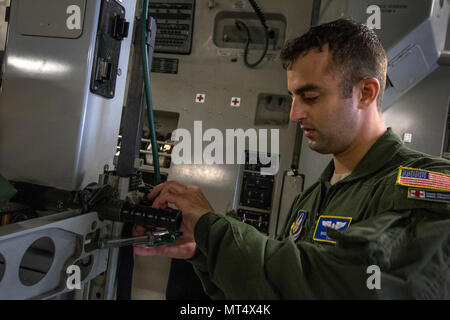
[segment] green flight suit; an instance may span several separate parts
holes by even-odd
[[[450,162],[406,148],[398,136],[389,129],[369,151],[350,175],[333,186],[328,183],[335,169],[332,161],[318,181],[295,199],[282,235],[275,240],[265,236],[252,227],[230,217],[209,213],[199,219],[194,234],[197,245],[197,252],[191,262],[207,293],[215,299],[450,299],[450,208],[448,203],[408,199],[408,187],[396,185],[399,166],[423,169],[450,174]],[[353,218],[349,228],[342,232],[327,228],[327,235],[337,243],[316,242],[313,238],[318,219],[322,215]],[[291,225],[296,220],[299,210],[305,211],[306,215],[300,235],[295,241],[290,234]],[[374,276],[373,264],[379,268],[379,283]],[[378,282],[380,289],[372,286]]]
[[[0,175],[0,208],[4,206],[12,197],[16,192],[16,191],[6,179]]]

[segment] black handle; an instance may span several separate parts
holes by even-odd
[[[144,226],[151,226],[166,229],[171,232],[178,232],[181,225],[182,219],[182,215],[180,210],[174,210],[156,209],[146,205],[133,205],[126,202],[122,208],[121,217],[123,222],[128,222]]]

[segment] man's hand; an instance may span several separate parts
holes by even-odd
[[[166,256],[171,258],[182,259],[189,259],[193,257],[195,253],[196,245],[194,239],[182,235],[172,244],[163,245],[152,247],[134,246],[134,252],[136,255],[147,256]],[[146,235],[148,231],[144,227],[136,225],[133,231],[133,236],[137,236]]]
[[[174,204],[182,213],[182,223],[179,231],[184,234],[176,240],[173,244],[164,245],[156,247],[135,247],[134,252],[138,255],[149,255],[166,256],[178,259],[188,259],[193,257],[196,247],[194,239],[194,234],[195,226],[200,217],[205,214],[214,211],[210,204],[204,196],[200,188],[193,186],[188,186],[178,182],[170,181],[165,183],[161,184],[154,188],[148,196],[149,199],[154,199],[152,207],[160,209],[167,209],[170,204]],[[134,231],[134,235],[140,235],[145,234],[145,228],[136,226]]]

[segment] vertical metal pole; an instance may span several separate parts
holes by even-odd
[[[83,295],[82,300],[89,300],[90,295],[91,281],[87,281],[84,285],[83,290]]]
[[[104,300],[113,300],[115,295],[115,291],[116,279],[118,264],[119,252],[119,248],[110,248],[109,251],[108,266],[108,270],[106,274],[105,285]],[[112,232],[111,236],[114,238],[118,238],[121,236],[123,223],[118,222],[114,222],[112,228]]]

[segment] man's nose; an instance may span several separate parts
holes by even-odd
[[[292,100],[290,115],[290,120],[296,122],[297,122],[306,118],[306,114],[304,109],[298,99],[299,98],[293,97]]]

